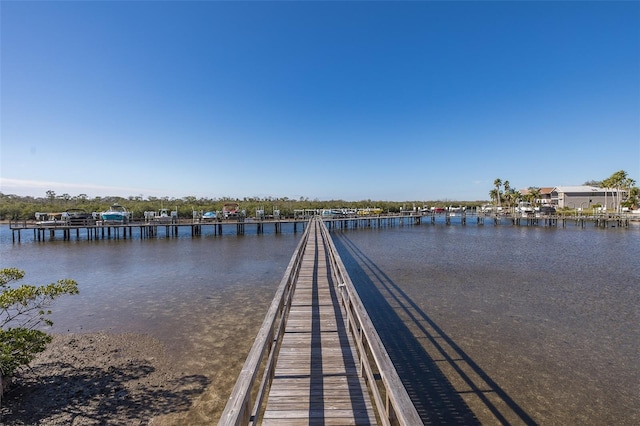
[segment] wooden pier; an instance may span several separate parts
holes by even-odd
[[[272,226],[275,233],[280,233],[284,224],[293,224],[294,232],[302,231],[308,220],[304,219],[255,221],[249,220],[237,219],[233,220],[211,222],[179,221],[168,224],[161,224],[145,222],[111,223],[99,222],[83,225],[69,225],[65,223],[40,225],[31,221],[10,221],[9,226],[12,232],[12,242],[21,242],[23,233],[33,231],[33,241],[51,241],[61,239],[65,241],[75,238],[77,240],[84,238],[88,240],[111,239],[128,239],[135,238],[145,239],[159,237],[177,237],[181,231],[187,229],[192,237],[201,236],[207,230],[214,235],[221,235],[230,228],[235,235],[244,235],[246,227],[254,227],[258,234],[264,233],[266,227]]]
[[[33,231],[33,241],[67,240],[84,238],[88,240],[109,239],[128,239],[136,237],[143,239],[159,237],[177,237],[185,228],[192,237],[199,237],[208,231],[214,235],[223,235],[223,233],[245,234],[246,229],[255,229],[255,233],[261,234],[271,226],[276,234],[281,232],[283,225],[292,224],[295,232],[304,228],[309,218],[265,220],[238,218],[233,220],[206,222],[182,220],[169,224],[163,224],[144,222],[131,222],[123,224],[98,222],[81,225],[64,223],[43,225],[30,221],[10,221],[9,226],[12,232],[12,242],[21,242],[23,232]],[[487,224],[525,226],[564,227],[570,225],[584,227],[588,225],[604,228],[616,227],[621,228],[628,228],[631,221],[640,219],[636,216],[625,214],[575,215],[541,215],[487,214],[471,212],[443,213],[404,212],[399,214],[394,213],[363,216],[314,216],[322,219],[330,229],[380,228],[384,227],[418,225],[425,223],[450,225],[475,223],[479,226]]]
[[[270,308],[240,374],[218,425],[310,425],[391,424],[416,425],[422,422],[395,370],[357,294],[322,220],[312,218],[292,258]]]

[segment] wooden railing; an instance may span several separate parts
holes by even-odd
[[[320,228],[326,242],[333,273],[347,317],[347,324],[356,342],[359,357],[361,372],[364,376],[374,401],[378,415],[384,425],[402,425],[415,426],[423,423],[400,378],[373,324],[364,307],[329,234],[323,222]]]
[[[360,370],[373,397],[379,418],[384,425],[405,425],[412,426],[423,424],[388,355],[364,307],[324,224],[320,218],[316,217],[311,219],[296,249],[238,378],[219,421],[218,425],[242,425],[257,424],[260,419],[262,405],[273,376],[279,343],[284,333],[288,312],[304,250],[313,221],[317,221],[327,248],[334,280],[339,290],[341,300],[347,315],[346,321],[356,343],[359,357]],[[260,369],[262,369],[262,379],[258,385],[256,380]]]
[[[305,247],[311,227],[309,222],[279,285],[273,300],[237,380],[218,424],[223,425],[241,425],[258,424],[260,409],[264,401],[265,393],[273,377],[278,345],[284,333],[289,308]],[[259,384],[255,381],[261,368],[263,369],[262,378]]]

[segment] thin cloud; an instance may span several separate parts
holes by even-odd
[[[0,192],[7,194],[14,194],[26,196],[45,196],[46,192],[51,190],[59,194],[75,192],[71,195],[84,194],[92,196],[105,196],[109,195],[120,196],[130,196],[142,194],[153,195],[166,195],[168,194],[146,188],[123,187],[98,185],[90,184],[81,184],[51,181],[27,180],[7,178],[0,178]]]

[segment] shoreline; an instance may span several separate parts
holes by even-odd
[[[213,419],[190,411],[196,399],[205,392],[210,380],[202,375],[188,374],[179,370],[168,358],[165,346],[157,339],[148,335],[131,333],[116,334],[104,332],[81,334],[54,334],[52,343],[30,363],[30,367],[17,373],[2,399],[0,410],[0,423],[16,425],[47,424],[140,424],[168,425],[179,424],[211,424]]]

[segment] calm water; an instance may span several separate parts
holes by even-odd
[[[334,234],[334,239],[385,344],[427,421],[440,424],[502,423],[517,424],[639,424],[640,395],[640,229],[549,228],[500,226],[458,226],[421,226]]]
[[[164,238],[164,231],[159,232],[162,237],[142,240],[138,238],[87,241],[81,234],[80,240],[60,241],[33,242],[31,232],[23,232],[21,243],[12,244],[10,232],[5,225],[1,230],[0,265],[16,267],[26,272],[25,283],[44,284],[63,278],[71,278],[79,282],[80,294],[60,299],[54,305],[51,318],[54,322],[53,332],[90,332],[102,330],[149,333],[160,337],[177,348],[184,348],[197,331],[194,326],[204,327],[206,319],[218,314],[249,295],[259,307],[268,305],[298,242],[298,234],[287,228],[281,234],[205,236],[193,239],[186,233],[177,238]]]
[[[640,420],[640,230],[637,224],[630,229],[562,228],[425,224],[416,226],[350,230],[333,233],[336,245],[385,343],[424,419],[433,423],[637,424]],[[32,242],[28,233],[21,244],[13,244],[7,226],[0,228],[0,267],[13,266],[27,271],[26,283],[41,284],[68,277],[79,281],[81,294],[59,300],[53,307],[54,332],[126,331],[148,333],[161,339],[185,369],[210,373],[213,381],[230,374],[221,367],[212,375],[213,358],[230,358],[229,364],[241,363],[255,333],[299,239],[292,229],[283,229],[283,234],[245,235],[236,235],[122,240]]]

